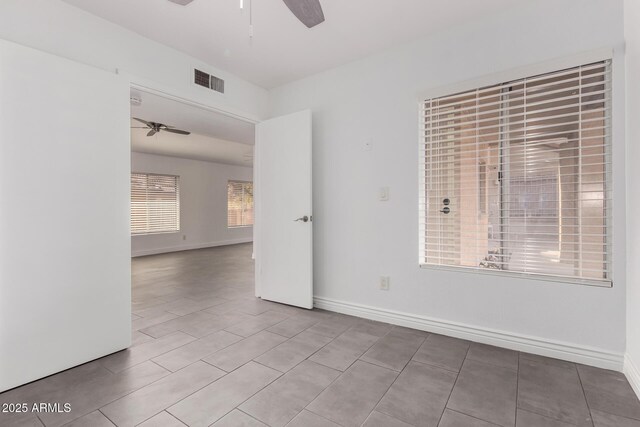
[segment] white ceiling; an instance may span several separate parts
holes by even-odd
[[[181,129],[206,136],[240,143],[254,145],[255,124],[250,123],[221,114],[210,111],[153,94],[132,89],[131,94],[143,102],[140,106],[131,105],[131,116],[140,118],[145,120],[163,123]]]
[[[187,136],[163,132],[147,137],[148,129],[131,128],[131,139],[132,151],[200,160],[251,167],[253,162],[254,125],[237,119],[148,93],[132,91],[132,95],[143,100],[140,106],[131,105],[131,116],[148,121],[163,123],[192,133]],[[144,125],[132,119],[131,127],[139,127]]]
[[[414,39],[435,33],[448,27],[490,15],[524,2],[524,0],[320,0],[327,21],[309,30],[296,19],[281,0],[253,0],[254,38],[249,41],[249,13],[240,11],[240,0],[194,0],[189,6],[180,6],[165,0],[65,0],[65,1],[154,40],[177,49],[265,88],[271,88],[339,65]]]

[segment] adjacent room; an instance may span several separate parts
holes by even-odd
[[[136,90],[131,91],[131,251],[133,257],[252,242],[253,238],[253,157],[255,125],[220,113],[189,105],[157,95]]]
[[[210,321],[217,317],[200,311],[241,296],[253,297],[254,270],[252,265],[253,215],[253,156],[255,124],[139,90],[131,90],[131,177],[132,339],[134,343],[143,343],[151,337],[158,338],[191,324],[208,333],[215,327]],[[240,268],[228,269],[230,262],[236,262]]]
[[[633,0],[113,0],[0,0],[0,426],[145,427],[640,427],[640,195],[638,191],[640,152],[640,2]]]

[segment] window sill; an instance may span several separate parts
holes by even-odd
[[[160,231],[156,232],[140,233],[131,234],[131,237],[143,236],[160,235],[173,234],[177,234],[181,232],[180,230],[175,230],[171,231]]]
[[[452,266],[447,266],[427,264],[419,264],[420,269],[447,271],[470,274],[478,274],[501,277],[528,280],[534,280],[586,286],[609,288],[613,288],[613,280],[584,279],[569,277],[530,273],[515,272],[502,270],[482,269],[474,267]]]
[[[242,226],[229,226],[226,228],[231,229],[238,229],[247,228],[251,228],[254,226],[252,225],[244,225]]]

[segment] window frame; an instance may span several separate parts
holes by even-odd
[[[177,229],[173,230],[158,231],[136,232],[132,232],[132,226],[130,223],[130,233],[131,237],[140,236],[171,234],[181,233],[181,212],[180,189],[180,176],[171,174],[146,172],[138,172],[132,171],[129,175],[137,175],[156,176],[171,177],[176,179],[176,203],[177,207],[176,212],[176,217]],[[130,200],[130,222],[132,222],[131,218],[133,205]],[[132,189],[130,185],[130,199],[131,197]]]
[[[613,49],[604,48],[575,55],[498,72],[450,85],[442,86],[421,92],[417,100],[417,107],[418,129],[422,120],[422,110],[425,100],[449,96],[486,87],[503,84],[506,82],[529,78],[566,69],[582,66],[586,64],[604,61],[610,61],[612,79],[610,108],[612,117],[608,119],[612,134],[608,136],[609,142],[609,149],[606,154],[613,166],[616,148],[614,142],[616,138],[613,122],[613,116],[617,116],[617,95],[615,90],[617,61]],[[609,187],[605,189],[605,193],[611,196],[609,201],[611,213],[606,219],[612,222],[608,226],[610,231],[611,247],[610,254],[610,273],[608,279],[593,279],[549,274],[489,269],[484,269],[473,266],[463,266],[426,264],[420,255],[422,251],[423,239],[420,229],[422,225],[419,202],[424,192],[418,178],[418,267],[425,270],[446,271],[471,274],[476,274],[513,279],[530,280],[607,288],[612,288],[615,280],[617,267],[614,258],[617,243],[615,222],[616,214],[616,206],[615,190],[617,178],[612,172]],[[418,177],[424,176],[425,171],[419,159],[424,152],[420,145],[424,144],[424,137],[418,132],[419,153],[418,160]]]
[[[226,187],[227,191],[226,203],[227,223],[227,229],[233,229],[246,228],[253,227],[255,223],[255,199],[253,200],[252,205],[252,209],[254,213],[254,219],[253,223],[249,224],[239,225],[229,225],[229,199],[228,192],[229,184],[233,183],[242,184],[251,184],[254,188],[254,182],[250,180],[246,180],[228,179]]]

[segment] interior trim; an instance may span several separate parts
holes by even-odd
[[[132,258],[136,257],[159,254],[206,248],[213,247],[231,245],[245,243],[249,243],[253,241],[252,237],[247,238],[236,239],[213,242],[167,247],[135,251],[131,253]],[[134,236],[135,237],[146,236],[143,234]]]
[[[633,361],[630,355],[626,352],[624,360],[624,369],[623,371],[635,393],[640,399],[640,371]]]
[[[538,337],[534,337],[497,330],[431,318],[424,316],[384,309],[315,296],[313,305],[317,308],[416,329],[445,335],[476,342],[573,362],[611,370],[622,371],[625,364],[624,354],[565,342],[548,340]]]

